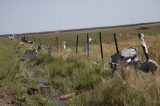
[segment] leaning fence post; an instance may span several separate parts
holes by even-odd
[[[58,37],[56,37],[56,41],[57,53],[59,48],[58,45]]]
[[[87,51],[88,58],[89,60],[89,34],[87,32],[87,45],[88,53]]]
[[[141,45],[143,49],[143,51],[148,62],[149,58],[147,51],[146,52],[145,48],[141,43]],[[142,35],[140,34],[138,34],[139,39],[141,40]]]
[[[76,54],[78,54],[78,42],[79,44],[78,40],[78,36],[77,34],[76,45]]]
[[[101,32],[99,32],[100,45],[101,53],[101,57],[103,62],[103,50],[102,43]]]
[[[117,53],[119,52],[117,41],[116,34],[114,32],[114,39],[116,47]]]

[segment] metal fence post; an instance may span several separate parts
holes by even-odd
[[[76,45],[76,54],[78,54],[78,42],[79,44],[78,40],[78,36],[77,34]]]
[[[114,39],[116,47],[117,53],[119,52],[117,41],[116,34],[114,32]]]
[[[59,49],[58,42],[58,37],[56,37],[56,41],[57,53]]]
[[[87,32],[87,45],[88,53],[87,51],[88,58],[89,60],[89,34]]]
[[[100,45],[101,53],[101,57],[103,62],[103,52],[102,41],[101,32],[99,32]]]

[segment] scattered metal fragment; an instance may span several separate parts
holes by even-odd
[[[126,64],[132,64],[134,59],[136,58],[137,54],[136,48],[134,47],[129,47],[131,48],[126,48],[112,55],[109,60],[110,67],[115,70],[117,68],[119,61],[122,61],[123,59],[125,65]]]
[[[153,60],[149,59],[148,52],[148,48],[144,40],[144,34],[138,34],[140,40],[143,50],[144,53],[146,58],[146,62],[145,60],[142,64],[141,62],[141,65],[138,66],[139,69],[145,72],[147,72],[151,71],[152,73],[153,74],[154,74],[158,67],[158,64]]]
[[[114,38],[116,50],[117,52],[112,55],[109,59],[110,68],[114,71],[117,69],[119,61],[120,62],[124,62],[122,63],[129,65],[127,64],[132,64],[134,59],[135,59],[137,55],[137,51],[135,47],[132,47],[126,48],[120,51],[119,50],[117,40],[115,32],[114,34]]]

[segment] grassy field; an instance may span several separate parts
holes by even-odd
[[[101,56],[100,55],[100,49],[99,42],[100,44],[99,37],[99,33],[100,31],[102,35],[102,39],[104,54],[104,60],[108,61],[108,56],[109,58],[110,54],[114,53],[115,51],[114,41],[113,34],[116,33],[118,41],[119,46],[120,50],[122,48],[128,47],[135,46],[139,49],[140,54],[142,54],[141,47],[138,37],[137,33],[142,33],[147,37],[145,38],[149,46],[152,53],[155,54],[159,48],[157,48],[160,44],[156,42],[159,42],[160,27],[160,23],[155,23],[157,24],[140,25],[136,26],[122,27],[115,28],[87,30],[80,31],[64,32],[54,33],[44,34],[40,34],[32,35],[28,36],[28,39],[32,41],[33,41],[33,37],[36,44],[36,45],[40,45],[41,44],[43,48],[51,47],[53,54],[55,53],[56,54],[57,50],[56,45],[57,47],[56,36],[58,39],[59,53],[57,53],[62,55],[67,53],[64,51],[62,43],[64,41],[68,42],[67,43],[67,48],[71,48],[72,50],[72,55],[75,55],[76,49],[76,36],[79,35],[79,39],[78,56],[79,54],[81,58],[86,58],[86,57],[83,52],[83,46],[84,44],[87,40],[87,32],[89,35],[89,37],[91,37],[93,41],[90,45],[90,58],[95,60],[96,59],[100,60]],[[147,29],[144,28],[149,28]],[[156,36],[154,37],[151,36]]]
[[[120,41],[130,38],[137,37],[137,33],[144,33],[146,35],[156,35],[160,33],[160,23],[155,23],[157,24],[142,25],[126,27],[110,28],[105,29],[84,30],[80,31],[62,32],[42,34],[33,34],[28,37],[28,39],[33,40],[33,35],[35,39],[34,40],[38,45],[40,40],[42,44],[47,45],[47,44],[50,45],[55,46],[56,44],[55,39],[56,41],[56,37],[58,37],[59,42],[65,41],[67,42],[69,46],[74,46],[76,41],[76,35],[79,35],[79,41],[80,45],[83,45],[84,42],[86,42],[86,34],[88,33],[90,37],[94,40],[94,43],[99,43],[99,40],[98,35],[100,31],[102,34],[102,41],[105,43],[109,43],[113,42],[113,36],[112,38],[113,33],[116,33],[119,40]],[[144,28],[149,28],[147,29],[142,29]]]
[[[149,49],[149,54],[150,58],[154,60],[160,65],[160,29],[156,29],[160,27],[160,24],[149,24],[151,25],[125,27],[83,31],[43,34],[34,36],[34,40],[36,41],[35,48],[41,43],[44,51],[40,51],[35,57],[28,58],[23,54],[26,49],[28,49],[28,45],[19,45],[20,39],[12,40],[0,39],[0,99],[0,105],[4,105],[33,106],[65,106],[111,106],[138,106],[160,106],[160,73],[158,68],[155,76],[152,75],[151,72],[147,73],[135,69],[131,66],[128,68],[122,67],[113,74],[110,69],[108,65],[108,60],[110,55],[116,52],[113,37],[113,33],[117,33],[119,48],[122,49],[128,47],[133,46],[137,47],[138,51],[138,55],[143,62],[145,59],[136,33],[145,33],[145,39],[150,48]],[[86,39],[86,33],[89,33],[89,36],[93,38],[94,42],[90,46],[90,55],[89,60],[82,50],[82,46]],[[102,32],[103,43],[104,61],[101,61],[100,48],[99,43],[98,32]],[[77,33],[80,39],[79,51],[77,55],[75,53],[75,43]],[[56,51],[55,42],[55,37],[58,37],[60,47],[58,52]],[[63,49],[61,45],[62,41],[68,41],[67,49]],[[47,47],[51,47],[51,54],[49,55]],[[142,27],[146,27],[150,29],[136,30]],[[28,37],[29,40],[33,40],[33,35]],[[66,95],[72,95],[67,97],[65,98]],[[67,50],[70,48],[72,50]]]

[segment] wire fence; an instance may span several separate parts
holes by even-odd
[[[88,53],[87,54],[88,58],[94,55],[96,55],[95,57],[101,58],[102,60],[110,55],[116,52],[116,47],[114,41],[115,41],[114,38],[113,34],[108,34],[101,32],[98,33],[94,34],[89,33],[77,35],[73,35],[55,36],[54,37],[52,36],[32,36],[25,38],[28,40],[34,41],[36,45],[39,45],[44,47],[48,47],[53,48],[50,50],[57,51],[61,50],[60,51],[64,49],[64,42],[66,42],[65,46],[68,48],[72,49],[73,53],[78,54],[84,49],[84,45],[87,44],[87,49]],[[117,40],[118,40],[117,42],[120,49],[121,51],[123,48],[127,48],[133,46],[137,48],[138,52],[143,59],[144,57],[143,52],[137,35],[135,34],[132,35],[127,33],[128,34],[116,34]],[[156,61],[160,62],[160,48],[153,47],[149,47],[149,56],[152,58],[156,59]],[[110,51],[110,54],[109,52],[108,52],[110,48],[114,48],[113,47],[115,48]],[[112,47],[106,46],[107,44],[110,45],[112,45]],[[129,40],[133,42],[128,43]],[[84,53],[85,55],[85,50]],[[136,44],[133,44],[134,43]]]

